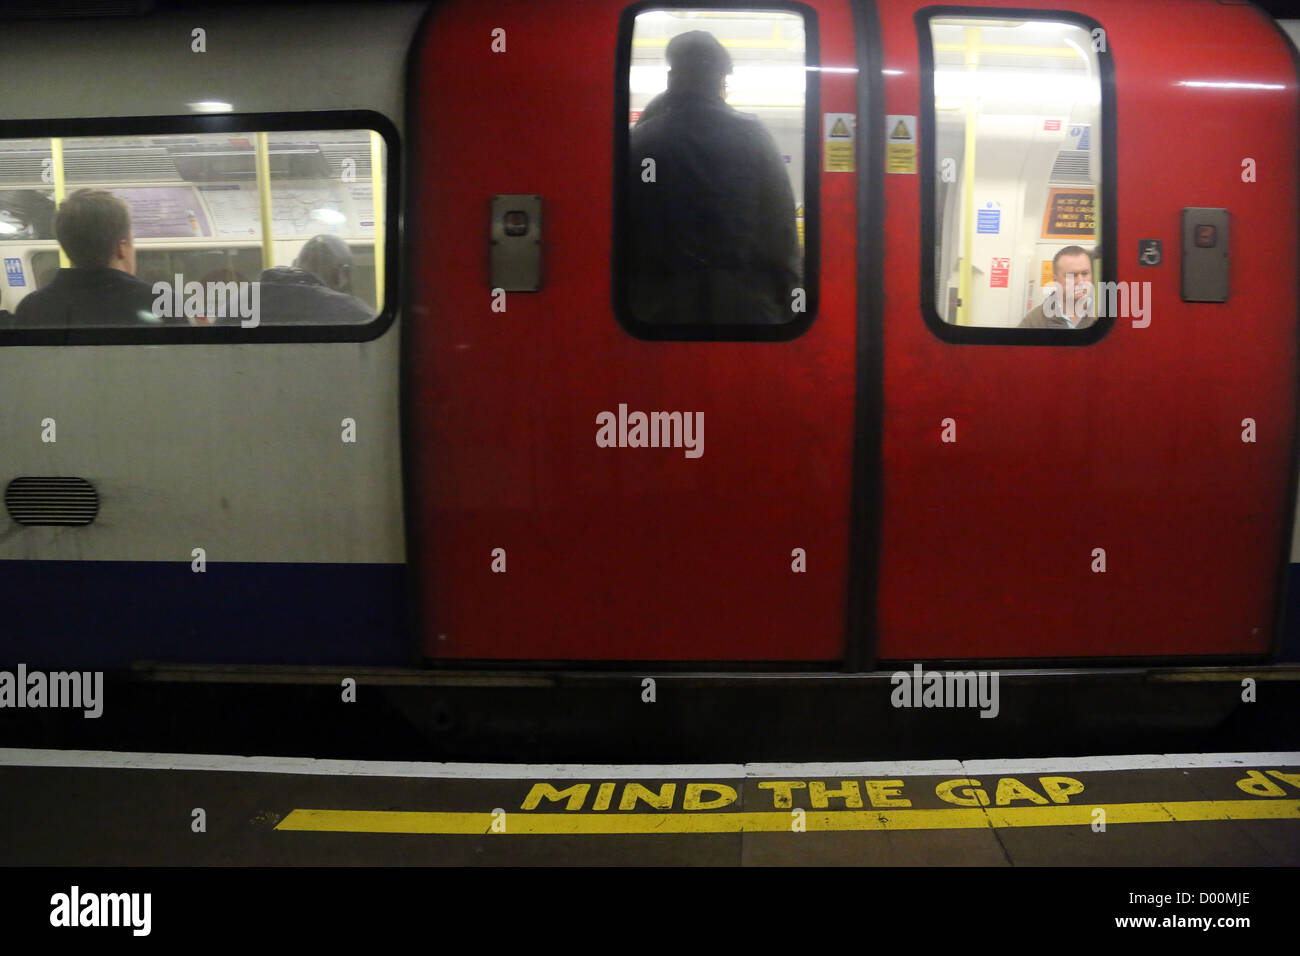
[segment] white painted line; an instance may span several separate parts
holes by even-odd
[[[475,779],[525,779],[540,778],[563,779],[618,779],[741,778],[746,775],[741,764],[707,765],[549,765],[358,761],[298,758],[13,749],[0,749],[0,766],[32,766],[119,769],[185,770],[324,775]]]
[[[963,761],[964,770],[972,774],[1002,774],[1094,771],[1163,770],[1227,767],[1276,767],[1300,765],[1300,752],[1268,752],[1264,753],[1236,753],[1149,755],[1124,755],[1066,758],[986,759]]]
[[[1101,756],[1076,758],[871,762],[654,765],[584,765],[495,764],[333,760],[300,758],[20,749],[0,749],[0,766],[208,771],[320,775],[468,779],[701,779],[861,777],[887,778],[912,776],[1047,773],[1091,771],[1162,770],[1228,767],[1280,768],[1300,766],[1300,752]]]
[[[820,777],[857,777],[890,778],[907,776],[948,775],[959,775],[964,773],[962,763],[956,760],[933,760],[929,761],[792,763],[751,763],[744,766],[744,776],[770,779],[785,777],[804,779]]]

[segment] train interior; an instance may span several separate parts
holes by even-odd
[[[125,201],[130,210],[137,255],[137,277],[146,282],[220,282],[257,280],[263,269],[291,265],[307,241],[317,234],[337,235],[346,242],[353,256],[351,292],[378,315],[382,305],[375,272],[375,191],[384,189],[383,137],[367,129],[304,132],[232,133],[14,139],[0,142],[0,253],[6,264],[0,307],[12,312],[26,295],[50,283],[62,263],[54,225],[55,198],[85,188],[106,189]],[[266,136],[266,165],[259,173],[258,135]],[[263,219],[270,220],[271,243],[263,243]],[[188,316],[190,324],[210,324],[210,316]],[[379,155],[378,176],[371,160]]]
[[[944,320],[959,325],[1016,327],[1027,312],[1044,302],[1044,290],[1052,281],[1052,257],[1073,244],[1094,253],[1101,233],[1097,201],[1101,167],[1100,78],[1093,38],[1085,28],[1065,22],[938,19],[930,21],[935,63],[934,84],[936,127],[935,301]]]

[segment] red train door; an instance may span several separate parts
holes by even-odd
[[[835,662],[845,656],[857,335],[856,76],[853,22],[847,0],[754,5],[757,11],[610,1],[564,4],[444,3],[430,17],[415,59],[411,297],[406,400],[413,554],[426,656],[457,659]],[[632,229],[620,198],[631,127],[663,88],[667,43],[690,29],[712,33],[734,60],[728,93],[734,107],[758,118],[774,142],[797,207],[804,305],[775,325],[753,326],[758,314],[656,327],[628,312],[625,274],[615,262]],[[660,447],[647,447],[641,414],[665,437]]]
[[[1053,4],[1054,12],[1007,9],[977,1],[957,8],[880,3],[887,114],[898,116],[903,147],[915,120],[921,148],[918,168],[901,148],[885,174],[889,247],[885,281],[883,488],[877,647],[880,658],[1051,658],[1265,654],[1269,648],[1292,503],[1296,388],[1297,78],[1284,41],[1265,15],[1250,6],[1174,2]],[[1087,281],[1110,314],[1090,324],[1087,308],[1049,317],[1039,288],[1059,275]]]

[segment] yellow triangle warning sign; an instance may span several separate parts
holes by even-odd
[[[910,140],[912,136],[905,122],[899,120],[890,134],[890,139],[899,140]]]
[[[833,138],[850,138],[850,133],[847,126],[842,118],[837,118],[834,123],[830,132],[829,136]]]
[[[796,206],[796,218],[804,218],[804,204],[801,203]]]

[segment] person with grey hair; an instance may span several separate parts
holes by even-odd
[[[696,29],[671,38],[665,53],[669,68],[667,90],[649,103],[629,136],[628,304],[635,319],[652,324],[782,324],[797,318],[790,307],[801,270],[793,194],[781,155],[772,136],[756,118],[740,113],[725,102],[725,82],[734,67],[729,53],[712,34]],[[653,159],[653,176],[647,175],[648,160]]]
[[[260,305],[263,322],[274,324],[355,324],[369,322],[374,316],[373,310],[352,294],[352,254],[346,243],[333,234],[318,234],[307,241],[291,267],[274,267],[261,272]]]

